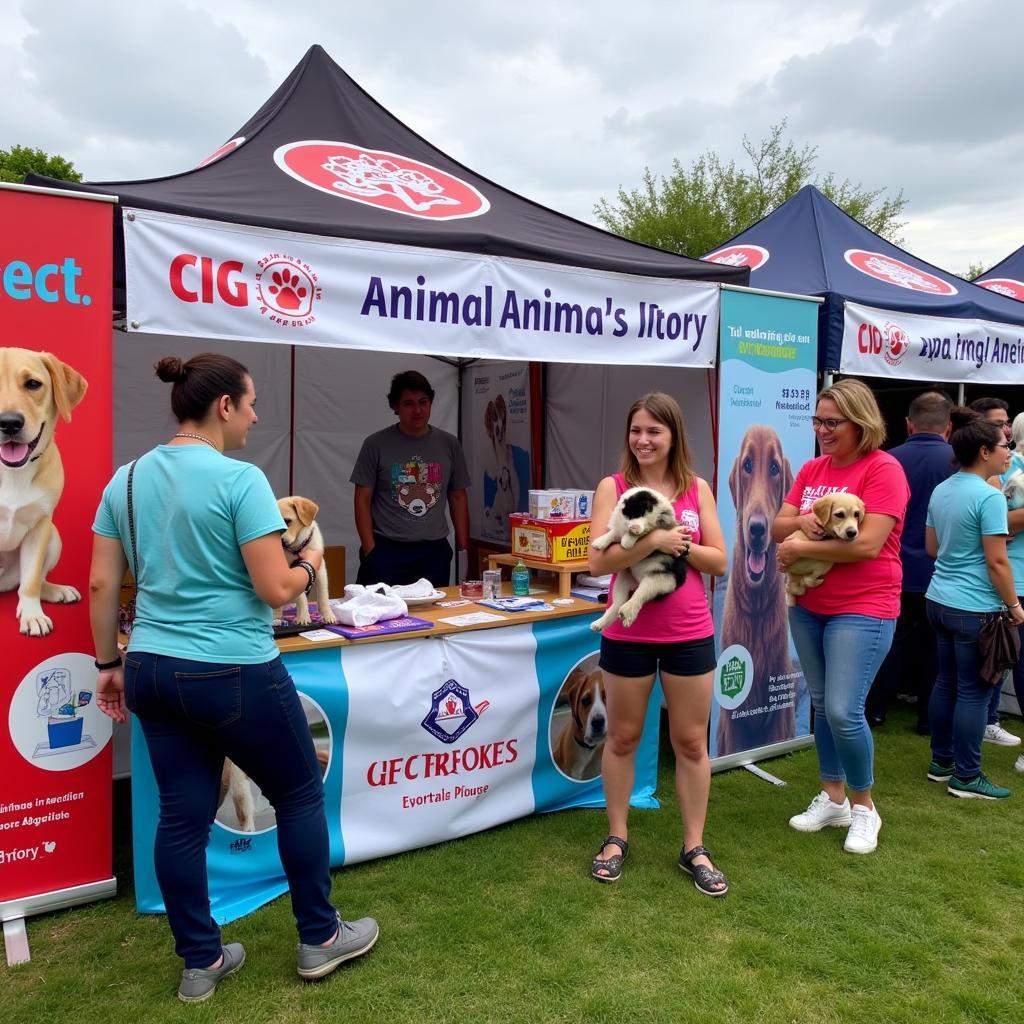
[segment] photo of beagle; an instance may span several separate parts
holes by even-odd
[[[315,502],[300,496],[291,496],[277,500],[277,504],[286,528],[281,538],[282,544],[293,561],[306,547],[323,553],[324,545],[321,532],[314,518],[320,509]],[[338,620],[329,603],[329,582],[325,562],[316,573],[315,591],[318,613],[323,622],[333,625]],[[300,593],[296,599],[296,625],[310,625],[312,621],[309,610],[309,599],[305,593]],[[277,607],[274,611],[274,622],[277,626],[283,622],[282,609]]]
[[[833,492],[822,497],[813,503],[812,510],[825,535],[822,539],[834,539],[848,541],[856,539],[865,514],[864,502],[857,496],[847,492]],[[805,557],[796,560],[787,570],[787,605],[796,605],[796,597],[804,594],[807,589],[818,587],[834,563],[819,558]]]
[[[590,656],[572,670],[560,690],[555,702],[556,710],[561,706],[568,709],[568,715],[563,710],[561,725],[554,713],[552,717],[551,747],[554,763],[563,774],[575,780],[584,781],[597,777],[600,773],[602,755],[607,732],[608,719],[603,674],[596,664],[596,654]],[[589,669],[585,667],[591,661],[595,662]]]
[[[729,489],[736,512],[735,531],[720,634],[720,651],[739,644],[749,652],[753,669],[753,684],[744,704],[754,707],[770,707],[769,676],[787,678],[792,674],[784,581],[776,566],[776,547],[771,534],[772,524],[793,482],[793,473],[775,429],[759,424],[747,428],[729,475]],[[791,704],[754,716],[733,717],[733,710],[718,707],[715,753],[717,757],[794,738],[796,731],[795,710]]]
[[[675,591],[685,579],[688,568],[686,558],[657,551],[617,573],[609,605],[605,613],[589,627],[596,632],[602,630],[618,617],[627,628],[633,624],[642,607],[649,601],[662,598]],[[592,541],[592,546],[600,552],[616,541],[627,551],[643,536],[655,529],[672,529],[678,525],[673,507],[661,494],[648,488],[636,487],[624,492],[614,508],[608,524],[608,532]]]
[[[50,353],[17,348],[0,348],[0,592],[18,588],[17,614],[20,633],[34,637],[47,636],[53,629],[52,619],[42,610],[41,602],[74,603],[82,598],[76,587],[51,583],[46,578],[60,557],[62,542],[52,518],[64,488],[64,470],[54,436],[58,417],[69,423],[72,410],[82,400],[88,384],[82,375]]]
[[[495,483],[495,489],[491,503],[484,506],[484,514],[504,535],[508,526],[508,517],[519,509],[520,481],[514,465],[512,446],[507,438],[508,426],[508,409],[503,395],[499,394],[493,401],[489,401],[485,409],[484,424],[489,443],[485,472],[492,477]]]

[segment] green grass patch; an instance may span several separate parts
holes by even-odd
[[[1016,789],[1005,803],[955,800],[926,778],[928,742],[914,734],[912,716],[898,708],[876,736],[877,804],[884,823],[875,855],[844,855],[841,828],[805,836],[785,824],[819,789],[813,749],[764,763],[788,785],[776,788],[739,769],[714,777],[706,841],[731,883],[729,896],[715,901],[698,893],[676,865],[681,835],[668,750],[662,748],[658,811],[635,811],[631,818],[631,852],[620,883],[602,886],[589,879],[589,863],[607,829],[603,811],[573,811],[530,818],[480,835],[334,872],[334,899],[345,916],[376,915],[383,934],[373,953],[319,984],[303,985],[294,974],[295,935],[287,896],[224,928],[226,941],[243,941],[249,956],[245,967],[205,1004],[185,1009],[173,999],[181,968],[163,917],[136,915],[129,878],[126,794],[118,791],[118,865],[122,894],[113,900],[30,919],[31,963],[2,971],[1,1020],[38,1023],[75,1020],[150,1022],[201,1020],[257,1022],[371,1021],[394,1022],[671,1022],[675,1024],[834,1024],[982,1024],[1024,1020],[1024,855],[1024,778],[1012,772],[1018,749],[984,745],[985,771]]]

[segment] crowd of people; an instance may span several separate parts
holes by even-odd
[[[242,447],[257,418],[255,386],[246,367],[227,357],[204,353],[185,362],[169,356],[156,365],[157,376],[172,385],[171,404],[179,429],[171,438],[113,475],[95,517],[90,591],[99,708],[119,722],[138,716],[161,798],[154,864],[183,971],[178,997],[188,1003],[206,999],[246,958],[241,943],[224,944],[210,911],[205,855],[227,757],[254,779],[276,810],[278,844],[298,931],[297,972],[304,979],[320,978],[373,947],[380,930],[371,917],[345,922],[330,902],[329,848],[321,772],[298,695],[271,636],[271,611],[313,587],[323,552],[305,549],[291,562],[279,540],[284,524],[265,475],[253,465],[222,457]],[[876,849],[882,820],[874,800],[874,741],[869,723],[882,724],[889,701],[901,686],[917,696],[920,730],[932,736],[927,776],[958,797],[1001,799],[1011,794],[981,771],[982,742],[1020,744],[998,721],[999,688],[986,686],[979,671],[978,634],[987,617],[1000,612],[1024,624],[1024,508],[1010,508],[1001,486],[1017,468],[1011,451],[1024,440],[1024,413],[1011,423],[1005,402],[985,398],[962,410],[937,391],[919,395],[909,407],[907,443],[885,453],[885,424],[870,388],[850,377],[821,390],[811,422],[820,454],[801,466],[772,526],[779,572],[808,555],[835,563],[831,571],[788,610],[790,627],[815,713],[814,732],[822,789],[789,824],[802,832],[844,826],[846,851],[864,855]],[[635,486],[651,489],[671,504],[675,525],[652,530],[634,543],[589,550],[593,574],[618,573],[660,553],[684,568],[672,593],[644,605],[628,627],[616,620],[603,630],[600,653],[609,716],[602,771],[609,829],[591,864],[591,876],[602,884],[618,881],[629,853],[628,810],[638,744],[657,677],[665,698],[683,829],[678,864],[705,896],[724,897],[730,885],[703,840],[710,793],[708,733],[716,659],[714,629],[702,578],[726,573],[726,546],[711,487],[695,473],[681,409],[673,397],[656,391],[635,401],[627,413],[620,470],[600,481],[593,502],[594,520],[606,523],[623,494]],[[450,513],[460,551],[468,544],[465,461],[455,438],[428,426],[433,392],[423,376],[411,371],[395,376],[387,399],[399,423],[367,439],[352,475],[361,551],[360,578],[426,575],[439,586],[448,582],[452,556],[445,511]],[[854,541],[826,539],[811,506],[837,490],[858,495],[866,510]],[[123,660],[118,649],[119,595],[129,565],[138,587],[134,628]],[[397,492],[404,472],[433,489],[414,509]],[[1018,701],[1024,705],[1024,662],[1012,670]],[[275,737],[273,762],[266,759],[267,736]]]

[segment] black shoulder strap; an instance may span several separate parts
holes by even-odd
[[[135,524],[133,502],[133,475],[138,460],[134,460],[130,466],[127,479],[127,506],[129,522],[129,529],[131,544],[131,556],[136,590],[138,590],[139,580]]]

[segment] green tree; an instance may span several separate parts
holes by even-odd
[[[50,155],[41,150],[15,144],[9,149],[0,149],[0,181],[18,183],[23,183],[28,172],[35,172],[53,178],[77,182],[82,181],[82,175],[74,167],[71,161],[58,155]]]
[[[984,273],[987,268],[985,265],[971,261],[968,266],[967,270],[956,275],[967,281],[974,281]]]
[[[734,159],[726,163],[715,153],[708,150],[687,167],[674,159],[672,174],[660,177],[646,167],[640,188],[628,191],[620,186],[615,202],[603,198],[594,206],[594,213],[606,228],[634,240],[693,257],[702,256],[770,213],[806,184],[814,184],[834,203],[873,231],[899,244],[897,234],[904,225],[896,220],[906,204],[901,190],[894,198],[881,198],[884,189],[867,190],[846,180],[837,181],[833,173],[814,177],[818,147],[805,144],[801,150],[785,138],[786,120],[771,127],[767,137],[756,144],[744,135],[743,148],[750,166],[738,166]]]

